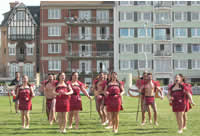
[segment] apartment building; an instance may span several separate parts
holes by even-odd
[[[11,2],[10,5],[10,11],[4,13],[4,19],[1,24],[1,60],[0,73],[1,77],[7,77],[14,78],[15,76],[15,72],[20,72],[22,76],[23,75],[28,75],[30,79],[30,81],[35,81],[36,74],[38,71],[38,62],[39,58],[38,54],[39,34],[39,18],[40,14],[39,10],[39,6],[27,6],[22,3],[15,2]]]
[[[43,76],[49,72],[54,73],[62,72],[66,72],[68,77],[70,76],[72,72],[76,71],[80,73],[81,80],[87,83],[91,83],[93,78],[101,71],[104,72],[108,72],[114,69],[113,66],[113,58],[114,54],[113,47],[113,10],[114,2],[92,1],[53,1],[41,1],[40,10],[40,37],[41,41],[40,52],[41,59],[40,64],[40,72]]]
[[[129,1],[119,1],[121,2],[116,2],[116,6],[114,10],[115,19],[114,20],[114,59],[115,71],[122,73],[132,73],[135,77],[137,74],[137,70],[142,71],[147,70],[153,73],[155,79],[163,81],[164,84],[167,84],[171,81],[173,81],[173,77],[178,73],[183,73],[189,81],[196,82],[200,81],[200,10],[199,12],[200,5],[200,1]]]

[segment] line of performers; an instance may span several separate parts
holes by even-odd
[[[53,74],[49,74],[47,80],[43,81],[41,86],[40,91],[43,91],[46,98],[46,106],[47,116],[50,124],[52,124],[58,120],[59,127],[61,133],[66,133],[67,115],[68,111],[69,129],[73,128],[72,127],[73,117],[75,121],[75,129],[78,129],[79,125],[79,113],[82,109],[82,104],[80,92],[81,92],[88,97],[88,99],[92,100],[88,93],[84,84],[78,80],[78,72],[73,72],[69,81],[66,81],[65,73],[59,73],[56,80]],[[118,80],[117,73],[113,72],[108,74],[100,73],[98,77],[94,80],[92,85],[91,90],[94,94],[96,103],[96,109],[98,113],[101,120],[102,125],[108,124],[107,129],[112,129],[114,133],[118,133],[119,119],[119,111],[123,110],[122,103],[122,96],[124,93],[124,83]],[[184,78],[181,74],[177,74],[175,78],[174,83],[169,85],[168,98],[173,111],[175,112],[178,125],[179,128],[178,133],[182,133],[184,128],[186,130],[186,121],[187,117],[186,114],[194,103],[192,99],[191,86],[190,84],[186,83]],[[153,81],[151,73],[144,72],[142,78],[138,80],[136,84],[139,90],[129,89],[140,93],[141,102],[142,120],[142,125],[145,125],[145,112],[148,111],[149,115],[149,120],[152,124],[151,117],[150,106],[152,107],[154,114],[154,124],[158,126],[157,117],[157,109],[155,101],[155,93],[159,91],[161,99],[164,97],[158,81]],[[14,97],[15,95],[19,105],[19,110],[21,111],[22,127],[25,128],[29,128],[29,112],[32,108],[32,104],[31,99],[35,96],[32,85],[29,84],[27,76],[22,76],[22,84],[17,84],[15,90]],[[56,117],[56,111],[57,113],[57,120]]]
[[[177,74],[174,79],[174,83],[168,85],[168,95],[167,95],[169,102],[172,107],[172,111],[175,113],[178,126],[178,133],[183,133],[183,130],[186,129],[187,113],[192,107],[192,105],[195,105],[192,98],[192,92],[191,85],[187,83],[186,82],[184,76],[181,74]],[[152,123],[151,116],[150,106],[152,107],[154,114],[154,124],[158,126],[157,117],[157,107],[155,101],[155,94],[161,93],[158,95],[162,100],[164,97],[162,90],[158,81],[154,81],[152,77],[152,73],[144,72],[142,78],[138,80],[137,81],[136,85],[139,89],[128,89],[131,91],[138,92],[140,93],[141,103],[142,120],[142,124],[140,125],[145,125],[145,113],[147,110],[149,118],[149,122]]]

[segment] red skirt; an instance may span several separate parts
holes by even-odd
[[[32,110],[32,104],[31,100],[28,101],[24,100],[19,100],[19,110]]]
[[[56,97],[56,112],[69,112],[70,110],[70,103],[69,98]]]
[[[51,109],[53,99],[46,99],[46,107],[49,112]]]
[[[121,97],[120,95],[110,95],[108,96],[107,107],[107,111],[110,112],[120,112],[118,111],[123,110],[122,104]]]
[[[183,92],[181,91],[175,91],[177,92],[173,92],[172,95],[173,98],[172,103],[172,108],[173,112],[184,112],[186,108],[186,105]]]
[[[154,96],[145,96],[145,103],[146,105],[150,105],[154,103],[155,101],[155,100]]]
[[[71,95],[70,104],[70,111],[75,111],[82,110],[82,103],[80,94],[78,95]]]

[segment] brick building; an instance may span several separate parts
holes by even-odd
[[[1,57],[0,76],[3,77],[7,77],[14,78],[15,74],[15,72],[19,72],[23,75],[28,75],[31,81],[34,81],[36,76],[36,72],[39,70],[38,66],[39,58],[38,54],[39,34],[39,15],[40,17],[39,10],[39,6],[27,6],[22,3],[14,2],[15,3],[10,3],[10,11],[4,13],[4,19],[1,24]]]
[[[89,83],[91,83],[92,79],[99,71],[108,72],[113,70],[113,9],[114,3],[112,2],[92,1],[88,2],[78,1],[42,1],[40,4],[40,45],[40,57],[41,55],[40,68],[41,76],[44,77],[47,73],[52,72],[50,73],[66,72],[68,76],[74,71],[79,71],[82,81]]]

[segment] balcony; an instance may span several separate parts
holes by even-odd
[[[71,41],[82,41],[80,42],[85,41],[113,41],[113,35],[109,34],[110,35],[106,34],[86,34],[78,35],[80,34],[75,34],[69,35],[71,34],[66,34],[66,40]]]
[[[114,51],[90,51],[92,52],[86,51],[82,51],[78,52],[66,52],[66,58],[78,58],[78,59],[82,58],[86,59],[86,58],[90,59],[88,58],[96,58],[94,59],[101,58],[112,58],[114,53],[112,52]]]
[[[85,24],[113,24],[113,18],[98,18],[94,17],[90,18],[85,18],[71,17],[65,17],[66,23],[69,24],[76,24],[80,25]]]
[[[155,36],[155,41],[170,41],[171,40],[170,35],[164,35],[166,36],[157,35],[159,36]]]
[[[171,24],[171,19],[163,19],[165,20],[160,19],[156,19],[155,21],[155,25],[158,25],[155,27],[163,26],[170,26]],[[161,18],[162,18],[162,17],[161,16]],[[162,28],[163,28],[164,27],[162,27]]]
[[[154,8],[159,9],[168,9],[172,7],[172,2],[170,1],[156,1],[158,2],[154,2]]]
[[[25,61],[26,57],[26,55],[24,54],[16,54],[16,57],[17,61],[23,61],[21,62]]]
[[[171,51],[167,51],[157,50],[156,52],[155,50],[154,56],[163,57],[171,57],[172,55]]]
[[[19,34],[15,35],[10,35],[9,34],[8,39],[15,41],[13,40],[33,40],[34,39],[34,35],[29,35],[31,34],[22,35]]]

